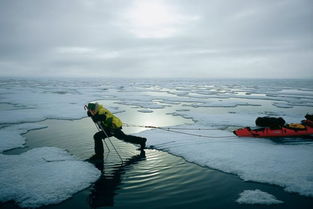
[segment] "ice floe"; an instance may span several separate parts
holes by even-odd
[[[240,199],[239,197],[236,201],[241,204],[263,204],[267,205],[276,204],[280,204],[284,202],[277,199],[276,198],[276,197],[270,194],[257,189],[255,190],[246,190],[241,193],[240,194]]]
[[[232,101],[225,99],[216,99],[218,100],[207,102],[202,102],[204,103],[185,105],[186,106],[190,106],[195,108],[202,107],[229,107],[246,106],[262,106],[258,104],[252,104],[247,102],[237,101]]]
[[[36,148],[19,155],[6,155],[0,154],[0,186],[1,190],[0,195],[0,202],[4,202],[14,200],[20,207],[39,207],[45,205],[58,203],[70,197],[75,193],[91,185],[100,175],[100,171],[91,164],[77,160],[65,151],[58,148],[44,147],[40,148]]]
[[[19,124],[10,126],[0,129],[0,152],[2,152],[6,150],[9,150],[14,148],[23,147],[25,143],[25,138],[21,135],[23,134],[30,130],[45,128],[46,126],[39,125],[34,123],[25,123],[23,124]]]
[[[155,109],[162,109],[166,106],[163,105],[161,105],[151,102],[153,101],[147,101],[139,100],[141,101],[136,100],[138,101],[124,101],[116,102],[116,104],[121,104],[131,106],[144,108]]]
[[[236,174],[244,180],[260,182],[278,185],[284,187],[286,191],[293,192],[308,196],[313,196],[313,144],[300,144],[296,145],[282,144],[278,144],[268,139],[250,138],[239,138],[233,135],[231,131],[225,130],[205,130],[211,126],[195,126],[194,129],[199,128],[204,130],[195,131],[189,130],[190,126],[181,126],[182,129],[187,129],[180,131],[191,135],[180,134],[177,130],[173,132],[162,130],[150,130],[139,134],[148,138],[148,145],[183,157],[188,161],[204,166],[217,169],[226,172]]]

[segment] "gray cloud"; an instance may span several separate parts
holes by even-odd
[[[87,0],[66,1],[56,0],[47,1],[33,0],[29,1],[3,0],[0,4],[0,76],[20,75],[65,76],[141,77],[213,77],[224,78],[224,77],[313,78],[313,2],[309,0],[266,0],[262,1],[254,0],[238,0],[234,1],[214,0],[209,1],[203,0],[190,1],[186,0],[148,0],[137,1],[117,0],[113,1]]]

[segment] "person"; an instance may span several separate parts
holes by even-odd
[[[108,110],[101,105],[97,103],[88,103],[87,108],[87,115],[92,118],[93,121],[101,126],[102,130],[94,134],[94,148],[95,154],[89,160],[103,159],[103,154],[104,152],[102,139],[113,136],[123,141],[131,143],[140,145],[140,150],[145,149],[147,139],[142,137],[127,135],[122,131],[122,121]]]

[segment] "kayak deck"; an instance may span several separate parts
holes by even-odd
[[[234,131],[232,132],[236,135],[240,137],[282,137],[299,136],[312,135],[313,133],[313,127],[309,126],[305,126],[305,128],[303,129],[296,129],[292,128],[282,127],[278,129],[273,129],[268,127],[257,129],[252,129],[249,127],[241,128]]]

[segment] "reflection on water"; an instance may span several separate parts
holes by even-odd
[[[141,113],[143,112],[138,112],[138,108],[133,108],[126,105],[121,105],[120,103],[119,107],[125,111],[115,114],[122,120],[124,124],[126,124],[141,126],[148,126],[146,125],[155,126],[172,126],[186,124],[190,124],[194,122],[190,119],[187,119],[179,116],[173,117],[175,116],[168,114],[176,111],[177,107],[167,107],[163,109],[142,109],[145,110],[149,110],[153,112],[149,112]],[[148,129],[137,127],[128,127],[125,125],[123,128],[129,133],[137,133]],[[97,101],[106,106],[116,106],[113,101],[103,100]]]
[[[89,196],[89,200],[88,202],[91,208],[95,208],[107,206],[114,206],[114,196],[116,195],[118,187],[121,182],[121,177],[126,171],[130,169],[130,167],[129,166],[145,159],[145,151],[141,151],[140,154],[134,156],[124,162],[120,165],[111,165],[112,167],[113,172],[108,174],[106,174],[106,172],[104,168],[104,161],[99,161],[94,163],[94,164],[101,172],[102,173],[101,177],[97,180],[91,190],[91,192]]]

